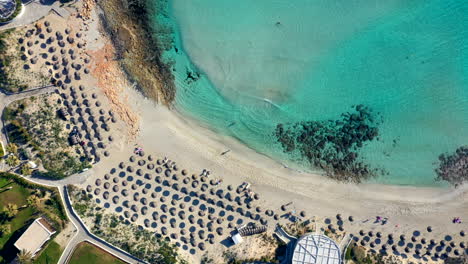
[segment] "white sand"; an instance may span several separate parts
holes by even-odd
[[[464,220],[468,219],[467,187],[455,189],[409,187],[374,184],[344,184],[335,182],[322,176],[296,172],[285,168],[280,164],[252,150],[230,138],[220,136],[205,128],[200,127],[194,122],[182,117],[176,112],[156,104],[128,87],[129,99],[133,109],[141,116],[141,133],[136,143],[144,148],[145,152],[157,155],[162,158],[166,156],[191,172],[200,172],[205,168],[211,171],[213,176],[222,178],[225,184],[240,184],[244,181],[252,182],[252,187],[271,208],[277,209],[283,204],[292,201],[296,211],[304,210],[319,217],[334,217],[338,212],[344,216],[353,215],[356,220],[373,219],[378,215],[389,218],[388,224],[377,227],[388,232],[400,232],[414,230],[424,230],[429,224],[435,228],[434,234],[456,234],[467,227],[466,222],[460,225],[451,223],[452,217],[459,216]],[[228,149],[232,149],[225,156],[219,155]],[[373,221],[369,221],[368,228],[374,228]]]
[[[467,230],[468,212],[468,190],[467,186],[456,189],[409,187],[372,184],[343,184],[330,180],[323,176],[301,173],[285,168],[281,164],[250,149],[231,138],[218,135],[179,114],[174,110],[170,110],[145,98],[131,87],[126,87],[121,97],[128,97],[129,107],[140,116],[140,133],[135,141],[128,142],[124,139],[122,130],[117,131],[116,141],[111,144],[111,157],[100,162],[91,170],[95,177],[90,177],[82,187],[93,182],[97,177],[101,177],[121,161],[126,161],[135,146],[143,147],[145,152],[159,158],[167,157],[176,162],[180,168],[198,174],[204,169],[210,170],[213,178],[223,178],[223,184],[236,186],[245,181],[251,182],[253,191],[259,193],[264,207],[280,211],[281,204],[292,203],[288,210],[305,211],[311,216],[316,216],[323,227],[322,219],[328,217],[334,219],[338,212],[345,218],[350,215],[354,215],[355,223],[345,223],[346,231],[355,232],[360,229],[380,231],[385,234],[390,233],[397,235],[405,232],[410,237],[413,230],[420,230],[427,239],[441,240],[447,234],[453,236],[455,241],[467,240],[459,235],[460,230]],[[389,218],[387,225],[374,224],[373,221],[377,215]],[[452,224],[451,220],[456,216],[462,217],[463,224]],[[99,41],[94,34],[88,43],[90,47],[99,48],[92,40]],[[430,234],[424,231],[429,224],[435,231]],[[228,149],[232,150],[225,155],[219,155]],[[90,23],[91,31],[97,26]]]

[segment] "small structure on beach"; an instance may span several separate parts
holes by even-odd
[[[239,244],[243,242],[243,238],[242,237],[239,233],[237,233],[231,237],[232,240],[235,245]]]
[[[56,231],[52,227],[44,218],[40,217],[35,220],[26,230],[21,236],[15,243],[14,245],[18,250],[23,251],[30,252],[34,256],[50,238]]]
[[[293,264],[319,264],[323,263],[332,264],[342,264],[341,253],[339,247],[334,240],[322,234],[314,234],[310,233],[303,236],[297,240],[294,250],[291,262]]]

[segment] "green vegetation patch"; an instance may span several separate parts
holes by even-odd
[[[168,264],[186,264],[187,262],[179,256],[176,246],[170,243],[164,239],[145,229],[141,229],[136,225],[129,222],[120,221],[116,214],[108,213],[96,204],[85,191],[72,186],[68,186],[74,209],[82,217],[92,221],[88,226],[93,233],[111,244],[122,249],[132,255],[149,263]]]
[[[36,264],[43,264],[58,263],[58,262],[63,251],[63,250],[59,244],[54,241],[51,241],[48,245],[34,262]]]
[[[49,178],[60,179],[81,171],[91,166],[84,155],[81,146],[70,146],[68,142],[68,132],[66,126],[66,122],[58,117],[56,110],[61,106],[53,98],[42,96],[36,99],[27,99],[12,103],[10,106],[6,107],[3,113],[3,117],[10,141],[19,146],[18,152],[20,160],[32,160],[43,165],[44,171],[36,171],[35,173]]]
[[[46,218],[51,224],[58,234],[65,225],[67,220],[58,192],[56,189],[30,183],[16,175],[2,172],[0,175],[0,263],[8,263],[15,258],[18,251],[13,245],[16,241],[35,219],[41,216]]]
[[[86,242],[81,242],[76,248],[68,264],[87,264],[91,263],[110,264],[126,264],[126,263],[103,250],[91,244]]]

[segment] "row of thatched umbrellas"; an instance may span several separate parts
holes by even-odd
[[[48,59],[47,53],[41,53],[39,57],[35,56],[34,52],[31,48],[35,45],[40,45],[41,49],[46,49],[51,56],[51,61],[47,62],[51,67],[50,72],[56,85],[61,86],[66,92],[69,90],[64,87],[73,79],[77,80],[81,79],[81,75],[79,71],[84,68],[83,65],[91,62],[87,56],[84,60],[84,64],[76,63],[77,53],[73,47],[67,49],[64,40],[64,35],[58,31],[54,35],[51,26],[47,26],[46,33],[40,28],[27,31],[25,36],[27,39],[20,38],[18,41],[22,44],[26,41],[26,45],[22,49],[26,55],[33,56],[30,60],[32,64],[36,64],[39,58]],[[96,137],[99,141],[103,141],[99,127],[93,121],[91,126],[85,122],[86,118],[82,118],[84,113],[79,110],[79,106],[76,107],[77,112],[73,110],[75,104],[80,104],[76,92],[71,91],[68,93],[61,93],[64,99],[63,103],[71,114],[77,113],[81,116],[78,118],[83,124],[82,129],[86,131],[86,138],[92,142]],[[94,155],[94,160],[98,161],[100,157],[94,143],[90,143],[88,146],[84,146],[84,154],[89,157]],[[81,38],[82,34],[79,32],[73,37],[68,28],[65,32],[67,43],[73,43],[75,38]],[[104,130],[109,131],[110,127],[105,123],[105,119],[102,115],[99,119],[104,121],[101,126]],[[56,42],[61,49],[59,54],[57,47],[52,45],[48,48],[46,47]],[[109,156],[110,152],[104,149],[102,153],[105,156]],[[71,120],[72,124],[77,125],[76,119],[72,116]],[[33,38],[34,34],[39,37],[39,40],[32,40],[28,38]],[[89,108],[89,100],[81,102]],[[97,101],[95,103],[96,107],[101,107],[101,102]],[[89,128],[95,130],[95,137],[91,136],[92,132]],[[67,100],[69,95],[72,97],[72,104]],[[111,118],[112,122],[116,123],[116,119],[113,115]],[[89,73],[89,69],[85,67],[85,74]],[[94,115],[91,115],[90,121],[95,120]],[[86,98],[86,94],[83,92],[81,97]],[[80,85],[80,90],[83,91],[84,87]],[[95,94],[92,99],[98,99]],[[106,145],[100,145],[103,150]],[[109,136],[110,141],[114,138]],[[81,42],[78,48],[82,47]],[[100,109],[99,112],[106,112]]]
[[[163,194],[160,198],[162,205],[157,209],[172,216],[171,227],[174,227],[176,222],[187,219],[190,224],[197,224],[202,228],[206,227],[208,231],[215,230],[218,235],[223,234],[223,227],[214,228],[213,224],[221,225],[225,222],[223,218],[213,216],[214,208],[211,213],[207,213],[206,208],[212,205],[219,208],[224,216],[228,211],[224,208],[232,210],[233,213],[241,214],[237,224],[242,223],[242,216],[253,216],[252,219],[257,219],[266,225],[266,220],[262,218],[257,214],[241,207],[237,208],[231,206],[227,206],[221,201],[216,202],[212,199],[206,196],[211,195],[224,198],[224,191],[211,189],[208,195],[208,184],[201,185],[207,194],[195,194],[190,191],[191,188],[197,188],[198,184],[193,185],[193,182],[198,182],[203,180],[196,176],[188,177],[186,170],[182,170],[180,174],[184,175],[185,183],[176,174],[172,175],[169,170],[165,170],[163,178],[157,175],[154,179],[162,187],[159,191],[162,193],[165,188],[168,196],[170,192],[182,193],[187,198],[198,197],[197,202],[206,201],[205,210],[201,210],[197,211],[193,205],[188,206],[181,198],[182,202],[172,199],[171,202],[172,206],[166,203],[167,200]],[[127,202],[127,206],[131,203],[138,202],[144,205],[141,209],[137,204],[132,204],[129,208],[133,213],[126,211],[126,217],[133,221],[138,220],[138,213],[144,215],[148,214],[149,208],[155,208],[159,202],[152,200],[147,208],[148,201],[144,196],[141,200],[139,196],[132,201]],[[139,186],[152,186],[147,181],[153,179],[151,173],[146,173],[141,169],[136,170],[130,165],[128,166],[123,162],[119,164],[119,168],[131,173],[135,172],[138,176],[142,176],[143,181],[139,185],[133,184],[130,186],[134,186],[133,191],[137,190]],[[120,183],[123,187],[128,186],[128,181],[117,177],[111,178],[110,174],[105,174],[104,178],[113,182],[113,187],[109,181],[107,187],[116,193],[120,190],[116,184]],[[151,170],[154,169],[153,159],[152,155],[147,157],[148,161],[141,159],[137,161],[136,156],[131,156],[129,161],[136,164],[141,167],[145,167]],[[156,212],[152,214],[153,221],[160,221],[163,225],[167,223],[169,217],[164,214],[160,216]],[[236,225],[231,222],[236,219],[230,214],[228,217],[228,227],[232,228]],[[148,219],[143,219],[144,227],[156,226]],[[169,178],[176,179],[175,184],[169,184],[167,180],[163,180],[164,177]],[[265,214],[271,217],[275,215],[272,210],[265,210]],[[96,179],[96,186],[107,185],[103,184],[101,179]],[[155,192],[151,192],[151,198],[156,199],[159,195]],[[260,206],[253,209],[258,213],[264,212]],[[123,197],[129,195],[128,190],[124,189],[122,192]],[[208,217],[209,223],[205,224],[202,218]],[[119,203],[118,194],[113,199],[117,200],[113,203]],[[154,171],[161,174],[162,169]],[[227,190],[233,190],[232,185]],[[142,192],[148,189],[143,187]],[[139,154],[144,157],[144,152]],[[122,173],[123,177],[128,174]],[[164,233],[163,228],[160,232]],[[235,200],[241,201],[239,198]],[[179,203],[179,207],[175,206]],[[194,212],[197,214],[189,214]],[[207,178],[204,178],[205,183]],[[189,209],[186,212],[185,208]],[[194,220],[199,218],[199,221]],[[91,189],[93,187],[87,186]]]
[[[414,257],[431,257],[436,259],[453,254],[454,256],[458,256],[462,255],[466,252],[468,255],[467,244],[463,241],[458,243],[452,241],[452,237],[448,235],[442,240],[438,242],[434,239],[429,240],[426,238],[421,236],[421,232],[417,230],[413,232],[412,236],[409,238],[404,234],[397,236],[390,234],[384,235],[380,232],[368,231],[367,232],[361,229],[358,233],[353,235],[353,240],[363,246],[368,246],[372,249],[380,248],[381,251],[386,252],[392,251],[396,253],[402,252],[407,253],[414,253]],[[338,222],[337,223],[341,231],[344,231],[343,224],[344,219],[338,213],[337,218]],[[330,219],[325,219],[325,222],[330,230],[334,229]],[[429,225],[426,229],[427,233],[433,232],[433,228]],[[461,230],[460,234],[461,238],[465,236],[465,232]],[[349,222],[353,222],[354,218],[351,216],[348,217]]]

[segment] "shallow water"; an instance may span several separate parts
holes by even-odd
[[[173,59],[177,86],[176,107],[185,114],[195,118],[219,133],[231,135],[250,147],[279,161],[302,168],[308,164],[296,154],[285,154],[273,134],[278,123],[336,119],[354,105],[363,103],[382,115],[383,122],[380,128],[380,140],[367,143],[359,152],[362,158],[373,167],[382,168],[389,173],[371,181],[407,185],[442,185],[434,180],[438,157],[441,153],[452,152],[459,146],[468,144],[468,56],[467,51],[468,1],[448,0],[409,1],[405,0],[372,1],[364,0],[342,1],[320,0],[316,1],[304,0],[237,0],[172,0],[166,16],[155,16],[155,24],[164,21],[174,28],[176,49],[171,49],[166,55],[168,59]],[[187,79],[187,71],[202,73],[197,82]]]

